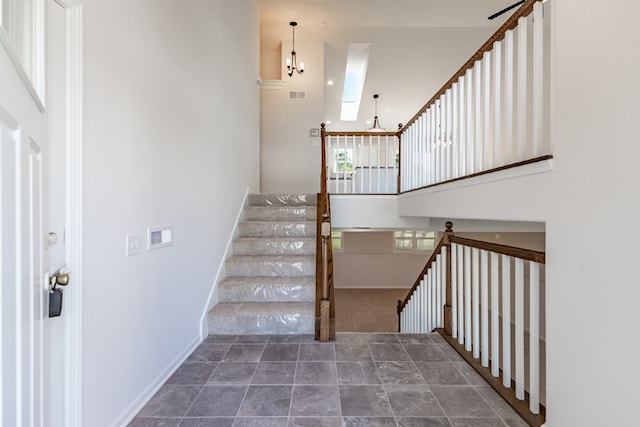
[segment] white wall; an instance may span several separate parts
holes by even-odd
[[[85,63],[85,183],[83,364],[83,426],[121,425],[133,414],[170,370],[200,340],[200,320],[246,190],[258,191],[259,167],[259,94],[255,79],[259,68],[258,14],[253,1],[195,0],[103,0],[84,1]],[[146,228],[173,225],[174,246],[125,257],[125,234],[141,235],[146,249]]]
[[[296,37],[296,48],[305,64],[305,73],[300,75],[295,73],[291,78],[283,72],[284,87],[280,89],[261,89],[261,193],[317,193],[320,189],[321,155],[320,146],[320,138],[310,138],[310,128],[318,129],[322,120],[324,105],[324,89],[323,84],[324,72],[323,44],[321,40],[309,41],[302,37]],[[306,100],[289,100],[288,95],[289,91],[306,90]],[[284,43],[283,58],[290,48],[290,40],[288,45]]]
[[[640,233],[640,205],[638,198],[640,143],[640,129],[637,125],[640,114],[640,88],[637,77],[640,73],[640,59],[637,54],[640,29],[637,22],[640,6],[633,0],[598,1],[594,0],[566,0],[550,2],[555,9],[555,52],[554,137],[553,142],[555,168],[552,185],[546,188],[551,206],[547,218],[547,318],[548,426],[637,426],[640,418],[637,411],[640,350],[638,330],[640,323],[640,278],[637,246],[634,241]]]

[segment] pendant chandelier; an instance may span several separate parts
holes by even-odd
[[[377,132],[385,131],[385,129],[380,126],[377,111],[377,103],[379,96],[379,94],[374,94],[373,96],[375,105],[375,109],[374,118],[373,124],[371,128],[369,128],[369,131],[379,131]]]
[[[298,22],[292,21],[288,24],[292,27],[292,43],[291,58],[286,58],[286,68],[288,76],[290,77],[293,75],[294,71],[301,75],[304,71],[304,62],[300,62],[298,66],[295,48],[295,28]]]

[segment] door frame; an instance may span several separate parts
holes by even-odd
[[[65,87],[65,167],[65,261],[71,272],[71,285],[65,295],[64,333],[65,337],[64,349],[65,353],[64,415],[65,425],[72,427],[82,427],[82,369],[83,269],[83,95],[83,10],[82,0],[54,0],[65,9],[65,46],[66,50]]]

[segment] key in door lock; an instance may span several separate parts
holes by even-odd
[[[60,269],[49,277],[49,317],[56,317],[61,316],[63,292],[61,288],[58,288],[58,285],[63,286],[67,286],[69,283],[69,271],[66,269]]]

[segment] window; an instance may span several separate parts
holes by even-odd
[[[435,231],[394,231],[394,251],[398,252],[415,251],[426,251],[433,250],[435,246]]]
[[[342,252],[344,251],[343,244],[343,233],[340,231],[332,231],[331,234],[332,244],[332,248],[333,252]]]
[[[339,149],[335,149],[334,154],[334,172],[353,172],[353,150],[349,148],[345,149],[341,148]]]

